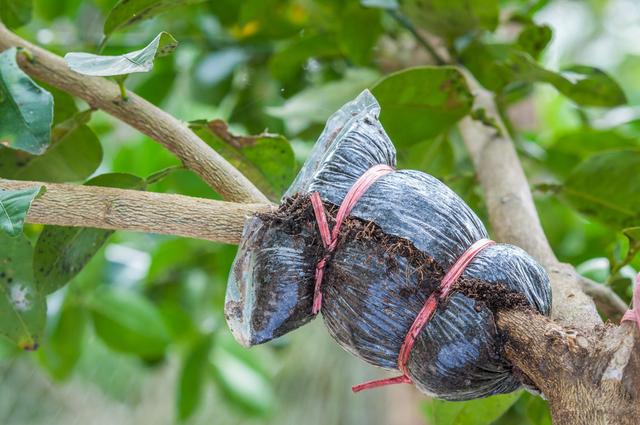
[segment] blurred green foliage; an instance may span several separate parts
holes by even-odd
[[[640,12],[625,0],[572,2],[565,0],[402,0],[243,0],[0,0],[0,19],[20,35],[59,54],[83,52],[117,57],[141,49],[161,31],[179,41],[179,48],[162,58],[155,50],[144,57],[153,63],[126,79],[127,88],[190,124],[192,129],[276,201],[287,188],[330,114],[365,88],[370,88],[382,104],[381,120],[398,149],[399,167],[428,171],[455,189],[486,222],[483,200],[456,125],[466,114],[488,123],[483,110],[472,110],[473,96],[456,68],[437,65],[443,59],[466,66],[484,87],[492,91],[534,188],[540,217],[551,244],[561,260],[575,264],[580,272],[610,286],[629,302],[632,278],[640,263],[635,254],[640,250],[640,147],[638,57],[618,20]],[[359,372],[342,354],[325,354],[326,338],[311,339],[311,346],[289,343],[289,337],[249,352],[236,345],[226,329],[222,310],[226,279],[236,248],[201,241],[96,230],[27,225],[22,235],[22,221],[34,192],[0,194],[0,227],[0,336],[0,394],[14,393],[14,386],[37,389],[39,380],[53,379],[62,392],[89,388],[101,395],[88,400],[141,405],[150,390],[143,382],[170,369],[175,376],[161,380],[175,401],[171,421],[238,423],[248,421],[293,423],[318,417],[318,423],[385,423],[376,394],[348,396],[343,392]],[[80,183],[217,198],[216,194],[161,146],[123,124],[56,89],[31,80],[15,64],[16,49],[0,55],[0,178]],[[545,401],[534,395],[517,393],[463,403],[425,401],[420,411],[430,424],[551,424]],[[51,395],[38,402],[27,397],[0,396],[0,423],[55,423],[56,401]],[[597,42],[609,42],[610,50],[598,50]],[[35,353],[16,349],[41,346]],[[573,34],[563,20],[574,23]]]

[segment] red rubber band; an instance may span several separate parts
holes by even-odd
[[[427,299],[410,328],[400,349],[398,357],[398,367],[402,375],[391,378],[371,381],[351,387],[353,392],[358,392],[367,389],[401,383],[412,383],[411,379],[408,375],[408,371],[406,365],[409,359],[411,351],[419,334],[429,321],[437,309],[438,301],[445,299],[449,294],[454,284],[463,273],[467,266],[480,251],[496,242],[486,239],[480,239],[470,246],[453,265],[445,275],[440,284],[440,289],[439,293],[432,293]]]
[[[636,278],[636,282],[632,300],[632,308],[627,311],[622,318],[621,322],[629,321],[634,322],[638,325],[640,331],[640,272]]]
[[[324,273],[324,269],[331,253],[335,250],[338,240],[340,228],[345,219],[350,213],[357,202],[373,183],[381,177],[395,170],[387,165],[379,164],[370,168],[361,176],[358,179],[350,189],[339,208],[336,218],[336,223],[330,232],[323,203],[319,194],[315,192],[311,194],[311,202],[313,207],[314,213],[325,251],[325,255],[316,265],[315,276],[314,295],[312,309],[312,314],[316,314],[320,311],[322,299],[321,286]]]

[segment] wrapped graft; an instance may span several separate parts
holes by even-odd
[[[372,167],[382,165],[395,167],[395,149],[378,120],[379,107],[374,97],[366,91],[331,117],[305,165],[286,194],[278,212],[253,216],[247,220],[242,241],[229,278],[225,311],[227,321],[236,339],[245,346],[263,343],[298,328],[315,317],[312,311],[317,262],[326,257],[321,289],[323,319],[331,335],[343,348],[367,362],[386,369],[398,369],[400,350],[414,321],[431,295],[438,296],[443,277],[477,241],[488,238],[486,230],[474,212],[448,187],[430,175],[415,170],[399,170],[381,176],[362,194],[340,228],[335,249],[329,253],[323,245],[310,197],[317,192],[331,227],[335,226],[335,214],[356,181]],[[531,308],[548,315],[551,307],[551,295],[548,277],[541,266],[520,248],[506,244],[493,244],[483,249],[471,259],[448,296],[440,298],[433,314],[417,335],[403,369],[404,376],[425,393],[449,400],[464,400],[513,391],[520,386],[512,367],[504,357],[494,319],[494,312],[507,308]]]

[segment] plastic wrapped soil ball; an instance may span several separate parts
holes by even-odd
[[[402,369],[402,382],[412,382],[423,392],[446,400],[465,400],[514,391],[520,384],[511,365],[504,357],[494,319],[496,310],[508,308],[530,308],[547,315],[552,307],[549,279],[542,267],[523,250],[510,244],[484,243],[489,236],[476,214],[449,188],[431,175],[412,170],[396,170],[395,148],[378,120],[379,104],[367,90],[333,114],[294,183],[286,193],[277,211],[250,216],[245,225],[243,237],[229,279],[224,313],[235,338],[246,347],[262,343],[292,331],[316,317],[318,306],[330,334],[343,348],[367,362],[386,369]],[[334,229],[328,241],[323,228]],[[348,202],[347,215],[340,206]],[[425,308],[432,308],[425,320]]]

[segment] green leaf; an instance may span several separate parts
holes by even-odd
[[[63,286],[80,272],[107,240],[113,231],[100,229],[46,225],[41,233],[36,244],[33,265],[34,274],[39,288],[45,294],[52,293]],[[141,189],[144,185],[144,181],[138,177],[127,174],[113,173],[98,176],[85,183],[86,185],[132,189]]]
[[[452,39],[465,34],[481,30],[493,31],[498,24],[499,10],[498,0],[408,0],[402,3],[408,16],[417,26],[422,27],[435,34],[448,39]]]
[[[178,420],[183,421],[191,417],[198,407],[202,399],[209,358],[209,353],[212,341],[210,335],[204,335],[194,344],[184,360],[179,378],[177,403],[178,411]]]
[[[399,168],[421,170],[440,178],[446,177],[453,172],[454,166],[454,153],[450,140],[444,135],[440,135],[434,139],[419,143],[413,144],[403,149],[399,150],[397,155]]]
[[[85,185],[91,186],[110,187],[124,189],[131,189],[140,190],[145,188],[145,183],[144,179],[134,175],[126,173],[106,173],[94,177],[86,182]]]
[[[8,339],[21,348],[27,350],[35,350],[38,346],[43,333],[46,317],[46,304],[45,299],[35,286],[31,267],[33,250],[28,240],[22,235],[11,237],[0,231],[0,292],[0,335]]]
[[[324,124],[331,114],[374,82],[378,77],[378,73],[369,69],[348,69],[343,79],[308,88],[289,98],[282,106],[266,108],[268,114],[283,120],[291,133],[297,134],[306,129],[312,124]]]
[[[141,295],[133,291],[106,287],[102,287],[92,294],[87,301],[96,334],[106,345],[116,351],[134,354],[147,359],[155,359],[163,355],[170,341],[170,334],[158,310],[151,302]]]
[[[518,46],[525,52],[529,54],[534,58],[538,58],[541,53],[549,43],[552,37],[552,29],[547,25],[537,25],[533,23],[525,26],[519,35],[517,41]]]
[[[592,218],[619,229],[637,226],[640,222],[640,159],[640,150],[621,150],[617,151],[606,152],[592,156],[574,168],[561,189],[562,196],[578,211]]]
[[[0,118],[0,145],[22,150],[34,154],[40,154],[45,150],[50,140],[50,129],[53,118],[53,99],[50,93],[41,88],[18,67],[16,60],[16,48],[11,48],[0,53]]]
[[[0,149],[0,176],[17,180],[32,180],[52,182],[71,182],[82,181],[95,172],[102,160],[102,148],[96,134],[87,126],[78,122],[74,117],[70,120],[56,126],[53,131],[53,140],[47,151],[41,155],[37,156],[10,149]]]
[[[473,102],[473,98],[461,73],[454,68],[446,67],[417,67],[394,73],[384,78],[373,87],[372,92],[378,100],[381,106],[380,120],[396,146],[401,147],[432,138],[452,126],[469,112]]]
[[[638,142],[633,138],[623,135],[614,129],[608,129],[602,130],[587,128],[582,128],[575,131],[563,134],[553,141],[550,146],[546,149],[546,159],[544,164],[546,168],[562,179],[566,178],[576,164],[593,154],[607,150],[634,148],[638,147]]]
[[[203,2],[204,0],[119,0],[112,9],[106,19],[103,30],[106,39],[115,31],[145,20],[150,19],[162,13],[181,6],[191,5]]]
[[[76,365],[80,358],[86,325],[88,317],[86,310],[81,305],[74,301],[65,301],[59,313],[52,324],[50,333],[41,350],[39,359],[52,377],[58,380],[64,380],[68,378]]]
[[[54,1],[46,0],[34,0],[34,9],[37,16],[48,21],[52,21],[57,18],[65,15],[74,17],[78,9],[82,5],[82,0],[58,0]]]
[[[214,120],[205,124],[193,125],[192,128],[200,137],[228,160],[273,200],[277,200],[292,182],[296,172],[296,166],[294,154],[290,144],[283,136],[274,134],[265,133],[254,136],[237,136],[230,133],[225,122],[218,120]]]
[[[576,103],[583,106],[609,107],[616,106],[626,103],[626,96],[618,84],[604,72],[596,68],[577,65],[571,66],[561,73],[550,71],[538,64],[532,57],[517,46],[502,44],[484,44],[479,41],[473,41],[460,53],[461,60],[474,75],[482,85],[493,91],[500,91],[510,87],[515,83],[547,83],[552,85],[561,93]]]
[[[627,102],[626,96],[618,84],[609,76],[603,71],[594,67],[575,65],[567,68],[563,72],[563,79],[554,79],[550,82],[563,94],[578,104],[586,106],[609,107],[621,105]]]
[[[42,188],[40,185],[33,188],[18,190],[4,190],[0,189],[0,229],[8,235],[13,237],[21,235],[25,219],[33,201],[40,192]]]
[[[511,83],[518,80],[517,75],[509,65],[508,61],[512,54],[513,49],[512,46],[504,44],[487,44],[474,40],[465,47],[460,53],[460,58],[463,64],[471,71],[474,76],[482,85],[490,90],[498,92],[502,90]]]
[[[567,153],[572,153],[582,158],[592,154],[607,150],[609,150],[638,147],[638,142],[635,138],[624,135],[614,129],[602,129],[582,128],[570,133],[566,133],[560,136],[552,142],[551,146],[555,149]]]
[[[341,49],[347,57],[353,61],[356,65],[365,66],[370,63],[374,47],[383,29],[381,23],[381,15],[379,10],[368,8],[364,8],[356,3],[351,3],[342,9],[343,10],[339,17],[337,36],[338,42]]]
[[[141,72],[147,72],[152,69],[156,58],[170,54],[177,47],[178,43],[172,35],[166,32],[161,32],[143,49],[116,56],[105,56],[79,52],[67,53],[64,58],[70,69],[81,74],[93,76],[118,76]]]
[[[0,0],[0,19],[7,27],[12,28],[20,27],[28,23],[31,19],[33,4],[33,0]]]
[[[264,416],[273,410],[275,399],[273,389],[269,381],[242,358],[233,355],[227,350],[218,347],[211,358],[211,369],[213,378],[223,397],[234,407],[245,414],[253,416]]]
[[[492,396],[484,399],[480,399],[463,402],[450,402],[435,399],[425,404],[425,413],[432,423],[440,425],[488,425],[492,423],[502,416],[521,396],[522,392],[518,391],[510,394]]]

